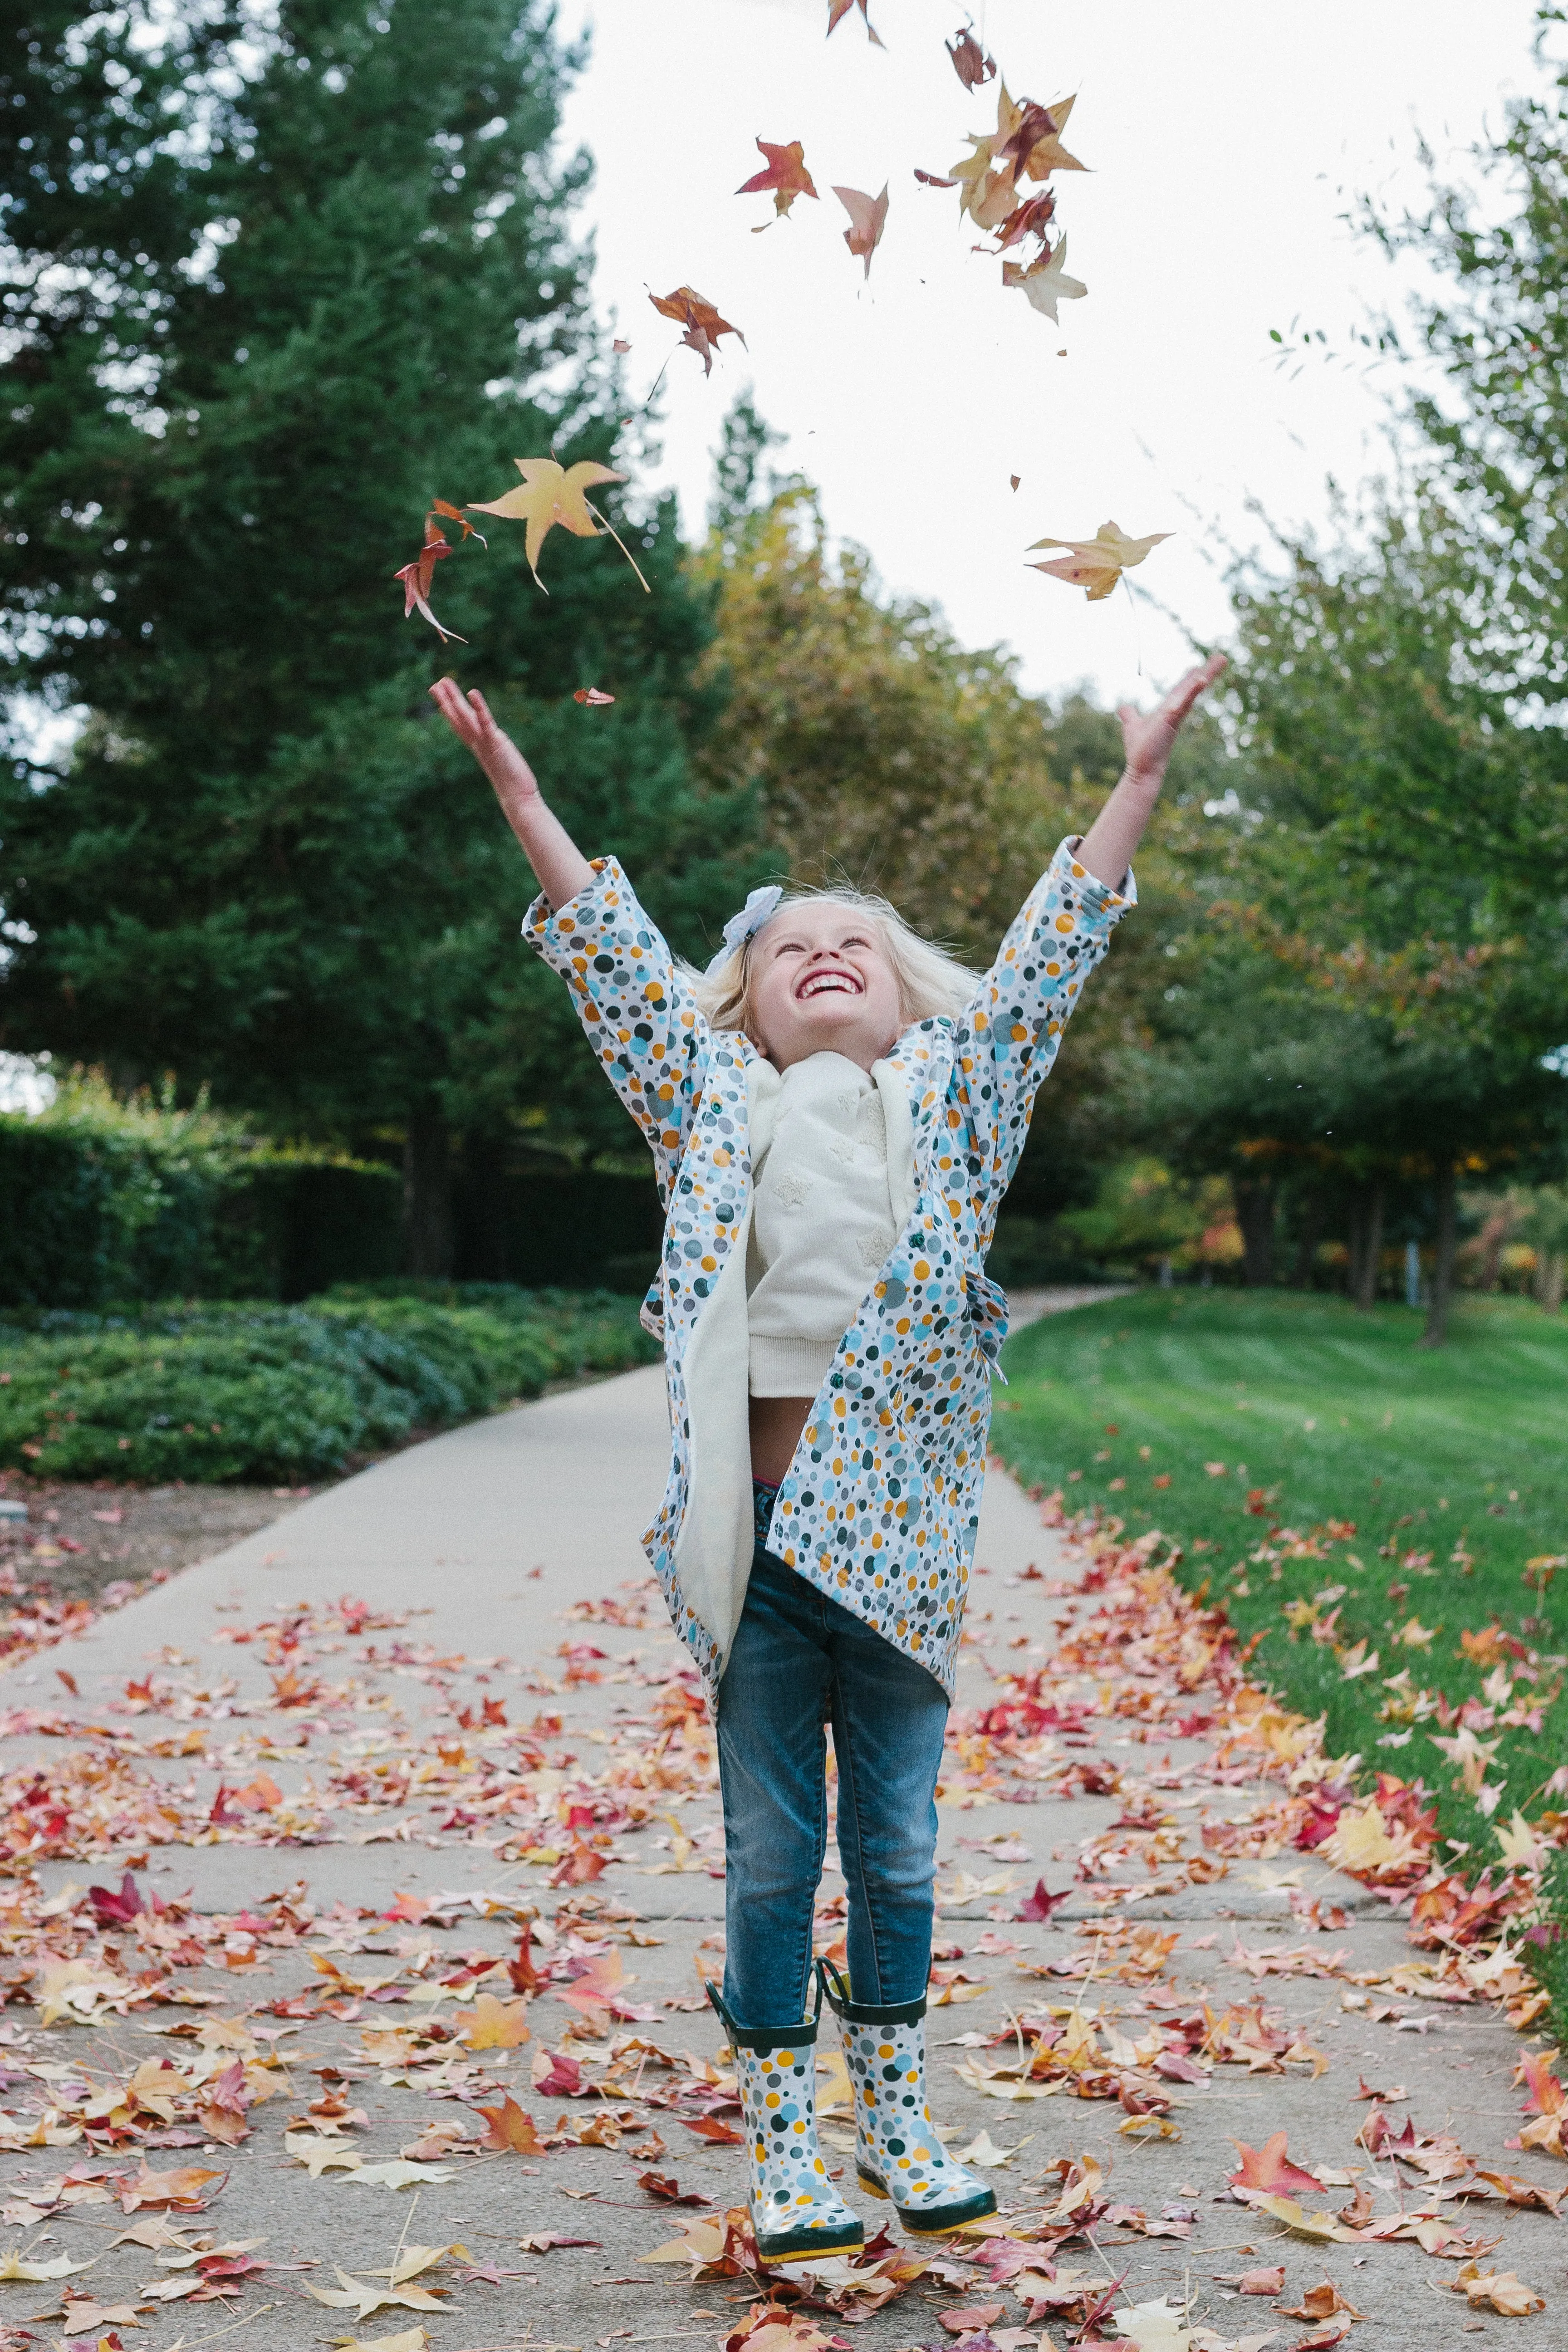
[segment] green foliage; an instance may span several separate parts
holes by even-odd
[[[248,1304],[154,1307],[106,1315],[40,1312],[0,1321],[0,1464],[57,1478],[113,1477],[143,1482],[297,1481],[338,1474],[360,1458],[541,1391],[553,1380],[629,1368],[658,1352],[637,1324],[634,1303],[605,1294],[534,1293],[484,1285],[465,1286],[457,1302],[371,1288],[290,1308]]]
[[[453,1124],[500,1134],[527,1113],[593,1149],[616,1116],[562,989],[517,940],[531,881],[482,780],[426,706],[426,685],[456,660],[521,735],[563,814],[593,850],[620,853],[679,941],[701,946],[700,912],[744,889],[747,808],[695,788],[688,748],[712,709],[689,684],[707,632],[706,597],[686,583],[672,509],[626,497],[616,516],[655,593],[647,595],[613,544],[554,539],[535,587],[514,527],[445,565],[435,604],[468,643],[444,649],[421,621],[403,623],[390,573],[414,552],[429,499],[495,496],[522,454],[617,458],[635,478],[646,446],[618,439],[624,395],[587,302],[569,215],[588,168],[555,143],[569,58],[553,37],[548,0],[401,0],[383,16],[341,0],[281,0],[262,31],[229,23],[197,39],[185,16],[134,5],[88,25],[64,5],[31,12],[32,44],[5,55],[14,299],[0,418],[0,590],[13,631],[12,686],[94,712],[64,774],[17,766],[0,799],[6,913],[18,926],[0,993],[5,1045],[107,1064],[121,1086],[167,1067],[272,1121],[345,1136],[382,1124],[437,1135]],[[570,698],[587,682],[614,691],[614,708],[589,711]]]
[[[1327,1714],[1330,1748],[1426,1780],[1441,1793],[1447,1832],[1493,1852],[1492,1830],[1449,1784],[1453,1769],[1428,1738],[1436,1720],[1405,1721],[1392,1681],[1401,1670],[1452,1704],[1479,1697],[1478,1667],[1460,1651],[1459,1633],[1495,1622],[1537,1653],[1568,1649],[1565,1601],[1523,1580],[1530,1560],[1560,1552],[1568,1508],[1568,1472],[1560,1441],[1568,1324],[1511,1299],[1467,1300],[1444,1353],[1420,1349],[1420,1317],[1394,1306],[1363,1316],[1341,1300],[1292,1294],[1180,1289],[1145,1292],[1051,1318],[1016,1334],[1004,1354],[1011,1387],[993,1426],[994,1448],[1026,1482],[1061,1487],[1068,1507],[1114,1511],[1137,1534],[1155,1526],[1184,1547],[1183,1580],[1209,1585],[1244,1636],[1264,1634],[1253,1670],[1308,1715]],[[1521,1689],[1545,1707],[1542,1729],[1505,1728],[1492,1773],[1507,1789],[1496,1820],[1537,1811],[1536,1792],[1568,1755],[1568,1728],[1552,1671]],[[1333,1646],[1291,1627],[1285,1604],[1307,1601],[1334,1586],[1335,1641],[1379,1652],[1380,1670],[1347,1680]],[[1400,1641],[1412,1618],[1435,1635],[1428,1645]]]
[[[1228,1198],[1224,1185],[1182,1183],[1163,1161],[1143,1157],[1118,1164],[1104,1173],[1093,1205],[1064,1213],[1058,1221],[1059,1230],[1092,1262],[1139,1268],[1165,1258],[1185,1265],[1204,1256],[1205,1234],[1228,1218]],[[1207,1254],[1221,1255],[1217,1245]]]
[[[317,1146],[280,1146],[202,1103],[188,1110],[146,1094],[118,1099],[99,1075],[77,1073],[62,1085],[52,1106],[38,1117],[0,1116],[0,1306],[101,1307],[111,1300],[296,1295],[338,1275],[377,1272],[396,1262],[401,1188],[392,1171]]]

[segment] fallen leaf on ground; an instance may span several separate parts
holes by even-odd
[[[1323,2184],[1313,2175],[1290,2162],[1287,2154],[1287,2132],[1280,2130],[1265,2142],[1261,2151],[1233,2138],[1231,2144],[1237,2148],[1241,2162],[1228,2179],[1233,2192],[1245,2198],[1257,2189],[1271,2195],[1320,2194]]]
[[[1238,2274],[1230,2274],[1218,2278],[1217,2283],[1233,2286],[1244,2295],[1272,2297],[1284,2291],[1285,2269],[1283,2264],[1270,2266],[1258,2266]]]
[[[511,2151],[529,2156],[542,2154],[544,2150],[531,2116],[506,2091],[499,2106],[478,2106],[475,2111],[487,2121],[487,2136],[480,2145],[486,2153]]]
[[[1137,2352],[1187,2352],[1192,2340],[1184,2307],[1172,2305],[1163,2296],[1157,2300],[1123,2308],[1111,2315],[1112,2324],[1121,2335],[1137,2347]]]
[[[346,2176],[354,2185],[383,2186],[397,2190],[447,2179],[452,2177],[452,2168],[447,2165],[414,2163],[398,2158],[391,2161],[359,2166]]]
[[[338,2289],[323,2288],[306,2282],[304,2291],[310,2297],[329,2307],[354,2309],[358,2322],[383,2308],[405,2308],[416,2311],[440,2312],[447,2308],[433,2292],[411,2284],[401,2286],[371,2284],[335,2268]]]
[[[1062,547],[1070,551],[1068,555],[1030,567],[1087,589],[1088,601],[1098,601],[1109,596],[1125,570],[1142,563],[1152,548],[1172,535],[1162,531],[1139,540],[1128,537],[1113,520],[1103,523],[1092,540],[1079,542],[1047,537],[1032,544],[1036,547]]]
[[[1455,2293],[1464,2294],[1472,2308],[1490,2307],[1502,2316],[1527,2316],[1545,2306],[1545,2298],[1520,2280],[1513,2273],[1481,2272],[1479,2263],[1473,2260],[1465,2263],[1454,2279],[1447,2283]]]
[[[472,2051],[518,2048],[532,2037],[526,2022],[527,2003],[522,2000],[504,2003],[489,1992],[477,1995],[461,2039],[463,2045]]]
[[[886,184],[879,195],[874,198],[863,192],[837,184],[833,190],[850,216],[851,227],[844,233],[845,241],[853,257],[863,258],[868,279],[872,257],[883,236],[889,205],[889,188]]]
[[[1326,2281],[1304,2293],[1300,2305],[1292,2307],[1281,2306],[1281,2315],[1305,2320],[1319,2321],[1347,2315],[1352,2321],[1363,2318],[1367,2315],[1352,2305],[1332,2282]]]
[[[26,2260],[14,2252],[0,2257],[0,2281],[15,2281],[26,2283],[43,2283],[87,2270],[90,2263],[73,2262],[64,2253],[42,2263]]]
[[[1005,2305],[994,2303],[953,2309],[939,2313],[939,2323],[952,2334],[962,2336],[976,2333],[988,2327],[1004,2315]]]

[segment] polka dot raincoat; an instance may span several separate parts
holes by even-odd
[[[964,1012],[913,1024],[872,1071],[887,1116],[890,1188],[898,1235],[818,1392],[774,1506],[770,1548],[788,1565],[929,1669],[951,1696],[986,1459],[993,1364],[1006,1329],[1005,1298],[983,1270],[999,1208],[1025,1141],[1035,1091],[1052,1066],[1066,1023],[1135,890],[1110,891],[1078,863],[1069,839],[1035,887]],[[742,1605],[752,1548],[744,1258],[752,1213],[748,1073],[761,1057],[744,1035],[710,1028],[682,971],[613,858],[596,862],[595,883],[554,913],[542,897],[530,910],[523,932],[572,988],[588,1039],[653,1151],[666,1218],[662,1263],[642,1319],[664,1343],[674,1454],[664,1505],[643,1539],[678,1628],[715,1699]]]

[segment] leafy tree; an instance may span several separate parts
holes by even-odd
[[[498,495],[520,454],[616,458],[622,393],[588,311],[584,261],[564,224],[587,167],[554,148],[567,58],[539,0],[398,0],[370,13],[343,0],[280,0],[268,33],[136,4],[103,29],[42,7],[10,53],[5,126],[13,342],[0,425],[1,572],[14,688],[92,714],[63,773],[18,757],[0,805],[12,956],[0,993],[0,1043],[107,1063],[122,1082],[173,1066],[183,1085],[317,1129],[402,1132],[415,1269],[439,1272],[449,1260],[450,1133],[498,1149],[519,1126],[583,1154],[621,1139],[560,991],[516,940],[529,881],[512,842],[424,699],[444,662],[490,692],[585,841],[624,856],[678,942],[701,947],[701,911],[746,887],[746,803],[696,786],[689,750],[715,708],[689,681],[708,630],[704,595],[686,581],[670,506],[622,510],[650,596],[610,541],[552,541],[533,585],[513,526],[444,565],[434,601],[468,645],[445,651],[420,622],[400,623],[389,574],[413,553],[429,499]],[[575,706],[572,690],[594,683],[616,695],[611,709]],[[634,436],[618,447],[631,471],[646,450]]]

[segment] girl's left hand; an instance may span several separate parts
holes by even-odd
[[[1180,727],[1200,696],[1227,667],[1224,655],[1215,655],[1201,666],[1188,671],[1152,713],[1144,714],[1131,703],[1120,706],[1117,714],[1122,730],[1126,777],[1155,793],[1162,783]]]

